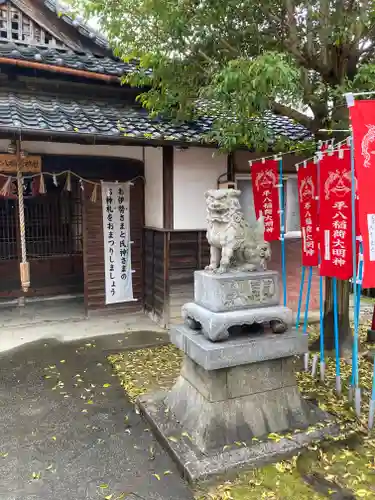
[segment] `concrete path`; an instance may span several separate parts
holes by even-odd
[[[27,343],[45,339],[55,339],[61,342],[66,342],[103,335],[104,331],[108,336],[132,331],[149,330],[159,333],[166,331],[161,328],[142,312],[131,314],[127,313],[102,311],[86,319],[84,311],[84,305],[81,298],[60,300],[49,300],[27,303],[25,307],[19,307],[15,305],[0,307],[0,352],[15,348]],[[63,323],[64,328],[60,328]]]
[[[188,500],[194,497],[180,477],[172,461],[154,439],[143,420],[136,413],[106,361],[106,354],[139,345],[155,344],[155,337],[162,344],[167,338],[152,332],[136,332],[125,335],[100,337],[90,341],[62,344],[55,340],[38,342],[1,354],[0,362],[0,500],[98,500],[106,498],[112,500]]]

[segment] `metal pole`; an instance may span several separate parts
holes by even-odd
[[[280,227],[281,249],[282,271],[283,293],[283,303],[285,307],[287,304],[287,295],[286,272],[285,247],[285,217],[284,202],[283,179],[283,161],[281,157],[279,160],[279,182],[280,204]]]
[[[356,198],[355,179],[355,167],[354,144],[353,134],[350,141],[351,167],[351,174],[352,190],[351,194],[352,216],[352,250],[353,272],[353,291],[355,308],[357,306],[357,269],[356,246],[356,209],[355,202]],[[360,405],[359,401],[360,399],[358,369],[358,343],[359,339],[358,330],[358,318],[355,310],[354,325],[354,331],[352,359],[352,386],[350,392],[355,391],[356,405],[356,410],[357,416],[360,412]]]
[[[375,402],[375,358],[374,356],[373,367],[372,390],[372,394],[370,402],[369,412],[368,425],[369,430],[373,429],[374,422]]]
[[[321,275],[319,280],[320,284],[320,294],[319,292],[320,298],[320,378],[323,382],[325,378],[325,360],[324,337],[324,311],[323,288],[323,278]]]
[[[309,270],[307,286],[306,299],[305,307],[304,322],[303,333],[307,335],[308,314],[309,308],[310,294],[311,290],[312,274],[313,268],[311,267],[310,266]],[[305,371],[308,371],[309,359],[309,352],[306,352],[304,356],[304,367]]]
[[[325,361],[325,356],[324,333],[324,304],[323,289],[324,283],[323,276],[319,275],[319,298],[320,320],[320,380],[323,382],[325,379],[325,370],[326,366]],[[318,193],[320,193],[320,159],[317,163],[317,173]],[[321,263],[321,254],[320,243],[319,245],[319,258],[318,256],[319,267]],[[318,213],[320,216],[320,194],[318,200]]]
[[[302,266],[301,280],[300,285],[300,290],[299,294],[298,307],[296,321],[296,330],[298,330],[300,325],[300,319],[302,303],[303,298],[303,294],[305,278],[305,270],[306,270],[305,266]]]
[[[332,277],[333,297],[334,331],[335,354],[336,362],[336,391],[339,396],[341,393],[341,373],[340,366],[339,337],[338,318],[338,314],[337,291],[337,279]]]

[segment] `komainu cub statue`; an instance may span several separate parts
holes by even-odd
[[[210,190],[205,193],[207,212],[207,239],[210,246],[210,263],[206,270],[221,273],[240,271],[259,271],[267,269],[267,262],[271,256],[271,251],[269,243],[264,241],[264,227],[262,217],[258,220],[254,227],[250,227],[245,219],[240,206],[239,197],[242,191],[231,189],[219,189],[217,190]]]

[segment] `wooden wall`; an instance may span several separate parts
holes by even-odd
[[[170,234],[169,259],[169,324],[177,323],[181,321],[181,308],[184,303],[191,301],[194,297],[194,271],[202,269],[209,263],[209,247],[206,238],[206,231],[189,231],[181,232],[177,231]]]
[[[85,306],[88,313],[98,310],[119,310],[129,312],[137,311],[143,308],[143,268],[142,264],[143,242],[144,208],[144,183],[142,178],[138,178],[130,188],[130,237],[133,242],[131,246],[131,259],[134,272],[132,276],[134,296],[138,301],[105,306],[105,275],[103,229],[103,221],[101,192],[98,188],[97,200],[94,204],[90,199],[91,193],[86,193],[83,210],[84,258],[85,298]]]
[[[144,306],[145,310],[153,320],[165,327],[168,323],[168,311],[166,306],[168,302],[169,284],[167,278],[167,259],[168,239],[169,233],[163,231],[150,229],[146,228],[144,235]]]
[[[145,228],[145,308],[152,318],[163,326],[179,322],[181,317],[181,307],[185,303],[194,299],[194,271],[205,267],[209,261],[209,249],[205,231],[174,231],[158,229]]]

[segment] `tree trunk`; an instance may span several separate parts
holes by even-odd
[[[351,352],[353,340],[349,317],[349,301],[351,285],[349,281],[337,280],[338,323],[340,355],[346,357]],[[332,278],[325,278],[325,292],[324,315],[324,340],[325,350],[330,351],[334,350],[335,346],[334,339],[334,324],[333,301],[333,295]],[[311,350],[319,350],[320,342],[320,338],[311,346]]]

